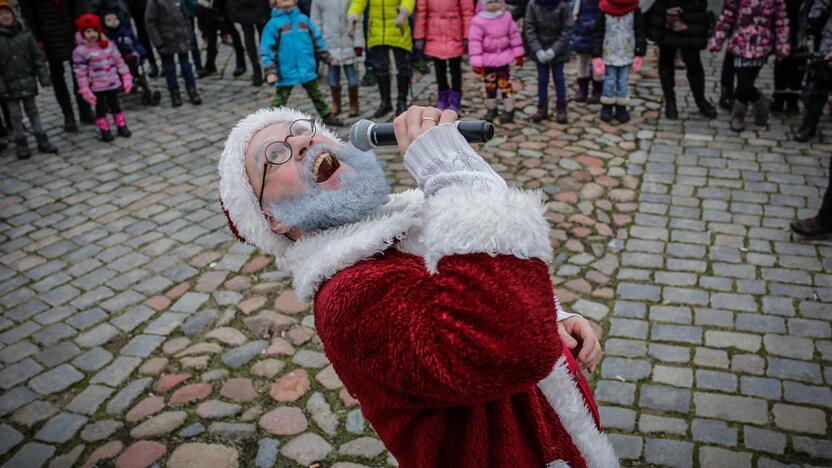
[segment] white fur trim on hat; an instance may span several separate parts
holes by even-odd
[[[232,233],[241,240],[275,256],[279,256],[291,243],[287,238],[272,231],[259,206],[257,196],[253,189],[245,169],[245,155],[249,142],[258,131],[270,125],[277,123],[291,122],[298,119],[308,119],[313,118],[302,112],[284,107],[257,110],[237,123],[230,133],[219,161],[219,189],[221,206],[226,213]],[[316,119],[317,133],[343,144],[343,140]]]

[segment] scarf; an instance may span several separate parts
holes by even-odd
[[[599,4],[599,8],[602,13],[616,17],[623,16],[634,11],[639,7],[639,0],[600,0]]]

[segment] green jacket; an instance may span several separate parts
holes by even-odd
[[[405,21],[402,28],[397,28],[394,23],[398,13],[398,7],[402,5],[411,15],[415,7],[415,0],[353,0],[348,12],[349,15],[354,15],[360,22],[369,2],[370,11],[369,15],[368,46],[371,48],[378,45],[384,45],[396,47],[412,51],[413,43],[409,22]]]
[[[43,85],[49,85],[49,73],[43,55],[38,47],[32,33],[25,31],[18,21],[11,28],[0,27],[0,100],[6,101],[19,99],[36,95],[38,91],[38,81]]]

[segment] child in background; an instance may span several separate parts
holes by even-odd
[[[23,114],[25,110],[37,142],[38,151],[46,153],[57,153],[57,149],[50,143],[41,123],[36,103],[38,80],[44,89],[50,85],[48,68],[31,32],[24,30],[21,24],[16,18],[13,8],[8,0],[0,0],[0,65],[0,100],[9,110],[9,118],[15,141],[18,159],[27,159],[31,156],[23,125]]]
[[[600,12],[597,0],[575,0],[573,7],[574,26],[571,45],[577,57],[577,81],[578,89],[574,97],[574,102],[594,104],[600,102],[603,86],[603,76],[594,76],[592,62],[594,27]],[[588,88],[592,81],[592,90],[591,95]]]
[[[474,6],[471,0],[417,0],[414,34],[416,49],[424,50],[425,55],[433,58],[438,88],[438,98],[437,107],[442,110],[449,109],[459,113],[462,99],[462,76],[461,67],[462,57],[465,52],[469,28],[474,11]],[[448,84],[447,71],[450,67],[451,85]]]
[[[76,21],[77,28],[83,40],[73,51],[72,57],[73,71],[78,83],[79,91],[85,101],[96,108],[96,126],[100,129],[102,141],[109,142],[114,140],[107,117],[108,111],[112,112],[119,136],[128,137],[132,134],[127,127],[125,117],[121,110],[117,95],[123,87],[125,93],[129,93],[132,87],[132,77],[116,46],[103,35],[99,16],[91,14],[83,14]]]
[[[333,58],[337,61],[337,65],[329,65],[328,80],[330,86],[333,103],[332,114],[337,115],[341,113],[342,107],[341,80],[342,69],[348,82],[349,104],[349,117],[357,117],[360,113],[358,100],[359,82],[355,65],[363,54],[364,39],[363,34],[363,24],[358,22],[356,31],[350,32],[347,12],[352,0],[316,0],[311,6],[311,21],[320,29],[324,42],[329,45],[329,51]]]
[[[601,0],[599,6],[601,13],[596,22],[594,30],[593,53],[593,67],[596,75],[604,75],[604,83],[601,101],[602,105],[601,120],[605,122],[611,122],[613,117],[621,123],[626,123],[631,119],[627,109],[630,67],[637,72],[641,67],[646,48],[646,38],[644,22],[638,0]]]
[[[194,105],[200,105],[202,100],[197,91],[195,74],[188,55],[191,50],[193,35],[191,20],[187,14],[185,2],[181,0],[148,0],[145,15],[145,23],[149,37],[161,57],[162,67],[171,98],[172,107],[182,106],[182,100],[176,72],[176,61],[178,57],[180,69],[184,79],[189,102]]]
[[[521,37],[515,21],[507,10],[504,0],[479,0],[476,16],[472,19],[469,32],[469,51],[471,66],[477,74],[483,75],[485,87],[487,113],[485,119],[493,122],[498,113],[498,92],[502,92],[503,104],[503,112],[500,117],[501,123],[510,123],[514,121],[514,103],[510,77],[510,64],[514,61],[518,67],[522,67],[523,63],[524,50]]]
[[[325,124],[335,126],[342,126],[343,122],[331,110],[319,88],[317,69],[317,57],[332,67],[339,64],[330,54],[318,28],[297,7],[297,0],[271,0],[273,8],[271,19],[266,25],[261,37],[260,52],[267,83],[275,86],[275,94],[271,102],[274,107],[285,106],[293,87],[298,84],[303,86]]]
[[[531,54],[537,64],[538,78],[538,109],[531,119],[536,123],[548,119],[548,87],[550,71],[554,82],[557,97],[556,110],[556,122],[563,125],[568,121],[567,110],[566,86],[564,76],[564,66],[570,57],[570,43],[573,27],[572,8],[567,0],[533,0],[528,3],[525,17],[524,28],[527,41]]]

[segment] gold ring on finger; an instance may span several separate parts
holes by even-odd
[[[437,123],[437,120],[435,118],[429,117],[424,117],[420,120],[424,121],[428,120],[429,121],[433,121],[431,122]]]

